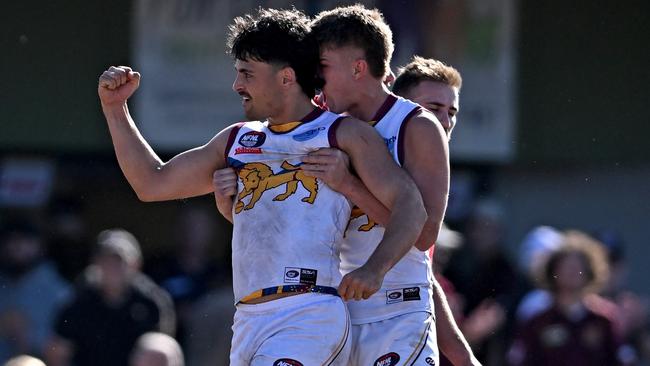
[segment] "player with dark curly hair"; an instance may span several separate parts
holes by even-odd
[[[185,198],[214,192],[219,211],[233,223],[233,283],[236,305],[230,361],[232,365],[346,365],[349,351],[349,319],[343,299],[358,293],[369,295],[378,290],[385,274],[417,238],[426,216],[422,202],[412,180],[391,160],[380,137],[366,123],[319,109],[310,101],[317,85],[317,48],[307,36],[310,30],[308,18],[296,10],[261,9],[255,14],[236,18],[230,28],[229,48],[235,60],[236,77],[232,89],[241,96],[245,116],[252,121],[232,125],[220,132],[206,144],[180,154],[163,163],[140,134],[128,111],[126,101],[138,87],[141,75],[127,67],[112,67],[99,78],[99,94],[122,172],[142,201],[155,201]],[[351,208],[347,199],[313,176],[308,176],[299,168],[302,158],[315,149],[337,147],[348,154],[356,171],[370,191],[394,211],[381,244],[365,265],[341,278],[338,253]]]

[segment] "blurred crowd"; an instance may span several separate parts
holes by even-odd
[[[214,256],[214,248],[229,248],[229,243],[216,242],[216,209],[189,205],[179,210],[175,226],[167,229],[173,250],[165,253],[144,253],[137,237],[124,229],[108,228],[98,233],[88,233],[83,213],[74,201],[60,200],[42,214],[3,213],[0,218],[0,364],[8,366],[77,366],[128,365],[132,366],[227,365],[233,312],[230,265],[228,255]],[[650,330],[648,299],[626,288],[626,264],[624,234],[606,230],[588,232],[579,228],[554,228],[540,223],[515,243],[506,243],[508,216],[500,202],[494,199],[479,199],[464,219],[450,221],[441,233],[434,251],[434,272],[445,291],[456,320],[482,365],[650,365]]]

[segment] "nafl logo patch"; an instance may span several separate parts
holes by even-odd
[[[375,361],[373,365],[376,366],[391,366],[395,365],[399,362],[400,358],[398,354],[394,352],[390,352],[390,353],[384,355],[380,357]]]
[[[251,131],[243,134],[239,139],[239,144],[243,146],[251,148],[254,147],[258,147],[264,144],[266,137],[265,133],[256,131]]]
[[[273,365],[274,366],[303,366],[303,364],[296,360],[285,358],[281,359],[279,359],[274,362]]]

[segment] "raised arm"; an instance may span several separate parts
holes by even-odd
[[[419,235],[426,218],[426,214],[419,191],[412,180],[391,158],[383,141],[375,130],[367,124],[351,117],[339,124],[336,134],[338,145],[350,158],[352,165],[368,190],[392,211],[385,228],[385,233],[377,248],[363,266],[343,277],[339,291],[344,298],[366,299],[380,288],[384,276],[409,250]]]
[[[201,195],[212,192],[212,174],[217,169],[226,167],[223,155],[230,129],[223,130],[205,145],[183,152],[167,162],[162,161],[140,133],[128,110],[127,100],[138,88],[140,81],[140,74],[125,66],[111,67],[100,76],[98,90],[103,112],[107,121],[118,162],[125,176],[139,198],[144,201],[156,201],[177,199]]]

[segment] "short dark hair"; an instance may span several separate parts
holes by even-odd
[[[456,88],[460,89],[462,85],[462,79],[460,73],[454,68],[438,60],[432,59],[427,59],[416,55],[408,64],[399,69],[397,78],[395,79],[392,90],[396,94],[402,96],[406,94],[413,88],[423,81],[429,81],[440,82]]]
[[[286,10],[268,9],[260,8],[255,16],[248,14],[244,16],[235,18],[233,22],[229,27],[229,35],[227,45],[229,53],[236,59],[247,61],[250,60],[291,67],[296,73],[297,82],[308,97],[313,98],[317,84],[317,69],[319,61],[318,47],[313,39],[308,37],[310,30],[310,20],[305,14],[295,9]]]
[[[339,47],[350,46],[357,47],[363,50],[372,76],[382,79],[388,72],[394,48],[391,31],[382,14],[376,9],[368,9],[358,4],[353,6],[339,7],[328,11],[324,11],[318,14],[312,24],[312,34],[321,48],[330,46]]]

